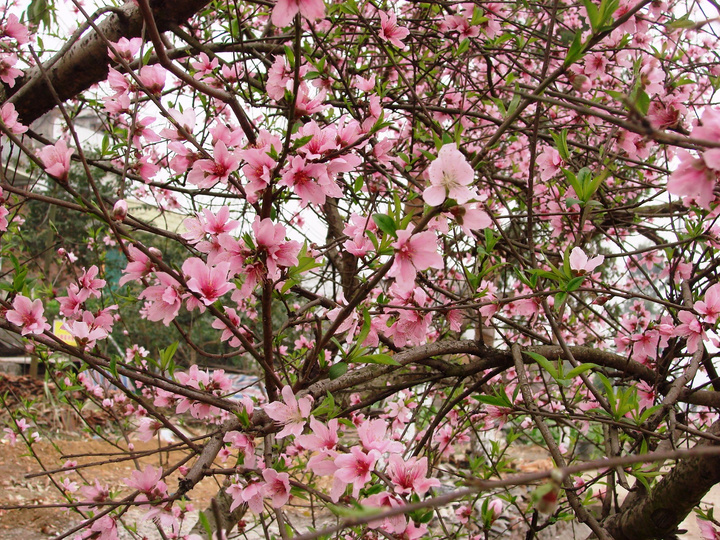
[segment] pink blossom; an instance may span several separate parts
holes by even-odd
[[[280,473],[271,468],[263,470],[263,477],[266,482],[262,491],[265,496],[271,499],[271,506],[274,508],[280,508],[288,502],[290,495],[289,475],[286,472]]]
[[[43,315],[44,311],[42,302],[39,298],[33,301],[22,295],[17,295],[13,302],[13,309],[8,311],[6,315],[7,320],[17,326],[21,327],[21,335],[33,334],[40,335],[45,331],[50,330],[50,326]]]
[[[388,452],[397,453],[403,451],[403,445],[398,441],[393,441],[387,434],[388,423],[383,419],[375,419],[371,420],[367,420],[360,424],[357,429],[358,436],[364,449],[370,451],[375,450],[381,453]]]
[[[296,241],[285,241],[285,227],[280,224],[274,224],[270,218],[266,218],[261,221],[258,215],[252,225],[258,249],[264,251],[266,255],[265,263],[267,267],[268,277],[273,280],[279,279],[279,267],[291,267],[298,264],[297,256],[300,250],[300,244]]]
[[[696,158],[686,150],[678,150],[677,155],[680,159],[680,163],[667,182],[667,189],[669,193],[683,198],[683,204],[688,206],[693,199],[699,206],[705,209],[710,209],[710,203],[715,200],[714,188],[720,176],[720,149],[714,148],[704,152],[701,158]]]
[[[425,494],[431,487],[440,487],[440,481],[435,478],[427,478],[428,468],[427,457],[418,458],[416,456],[406,460],[396,453],[389,456],[389,464],[386,473],[395,485],[395,492],[399,494],[411,494],[416,493],[421,496]]]
[[[24,25],[20,23],[18,17],[13,14],[9,14],[5,22],[5,26],[2,33],[7,36],[16,40],[18,45],[22,45],[29,42],[29,31]]]
[[[469,520],[473,513],[473,507],[469,505],[461,505],[455,512],[455,514],[461,524],[467,524]]]
[[[269,96],[277,102],[284,98],[286,89],[289,92],[293,87],[294,71],[289,64],[284,56],[277,56],[275,59],[268,72],[268,77],[266,85],[266,91]],[[301,66],[300,76],[304,74]]]
[[[498,498],[493,498],[488,504],[487,511],[488,509],[488,520],[490,524],[491,524],[499,518],[502,513],[504,509],[504,505],[502,500]]]
[[[305,83],[301,83],[297,95],[295,102],[295,112],[297,117],[310,115],[318,113],[327,109],[331,106],[324,103],[326,91],[324,88],[320,89],[314,97],[310,97],[309,88]]]
[[[571,269],[576,271],[580,275],[587,273],[590,273],[604,261],[604,256],[600,255],[589,259],[583,250],[579,247],[574,247],[570,254],[569,261]]]
[[[64,140],[60,139],[53,145],[46,146],[39,151],[39,156],[43,163],[47,173],[61,181],[66,181],[70,168],[70,163],[73,150],[69,148]]]
[[[72,282],[67,289],[68,296],[64,297],[58,297],[57,299],[60,304],[60,313],[66,317],[72,317],[76,315],[85,301],[89,298],[89,291],[80,291],[79,287]]]
[[[408,344],[415,345],[419,345],[427,339],[428,335],[428,328],[432,321],[433,316],[432,312],[426,313],[417,310],[410,309],[406,310],[402,310],[394,323],[385,332],[385,336],[392,337],[395,347],[403,347]]]
[[[15,54],[4,54],[0,56],[0,80],[9,85],[11,88],[15,86],[15,79],[23,74],[22,70],[12,67],[17,63],[18,59]]]
[[[428,176],[432,185],[424,190],[423,197],[426,203],[432,206],[440,206],[448,197],[457,201],[458,204],[463,204],[477,195],[468,186],[473,182],[474,172],[464,155],[458,150],[455,143],[443,145],[438,154],[438,158],[431,163],[428,169]]]
[[[325,14],[325,6],[323,0],[278,0],[272,12],[271,18],[272,22],[275,26],[282,27],[289,25],[298,12],[302,17],[312,20],[323,18]]]
[[[699,313],[704,316],[704,321],[710,324],[715,324],[720,314],[720,283],[717,283],[708,288],[704,296],[704,300],[695,302],[694,309]]]
[[[375,74],[366,79],[357,74],[353,80],[353,86],[364,92],[371,92],[375,89],[376,79]]]
[[[239,159],[232,153],[228,149],[224,142],[218,141],[214,147],[214,155],[213,159],[201,159],[195,162],[187,178],[188,182],[193,184],[200,188],[208,188],[212,187],[219,182],[224,184],[228,183],[229,175],[239,168]]]
[[[199,79],[212,76],[212,72],[219,66],[219,61],[217,57],[214,57],[211,61],[205,52],[201,52],[198,57],[199,61],[192,61],[191,65],[197,72],[194,76],[194,78]]]
[[[597,53],[591,53],[585,57],[584,66],[584,74],[588,76],[601,75],[605,74],[605,72],[608,61],[604,53],[599,52]]]
[[[138,76],[140,81],[145,89],[150,93],[156,95],[160,95],[164,86],[167,72],[164,68],[158,65],[145,65],[140,70]]]
[[[163,471],[162,467],[156,469],[151,465],[147,465],[142,472],[138,470],[132,471],[130,478],[123,480],[128,487],[141,491],[149,501],[161,499],[167,495],[167,487],[166,483],[162,481]]]
[[[107,501],[110,497],[109,491],[107,487],[101,485],[97,477],[95,480],[95,485],[86,485],[80,488],[80,492],[85,498],[88,503],[102,503]],[[95,506],[91,504],[87,507],[92,508]]]
[[[130,259],[125,269],[123,270],[124,276],[120,278],[119,285],[121,286],[130,281],[138,281],[149,274],[155,265],[145,253],[133,245],[129,245],[127,249]],[[155,255],[159,257],[160,253],[156,250]]]
[[[373,521],[367,524],[371,528],[380,528],[389,533],[393,533],[393,537],[406,538],[401,534],[407,528],[407,520],[404,514],[400,514],[395,516],[381,520]],[[395,508],[405,504],[395,496],[385,491],[384,492],[373,494],[361,501],[361,505],[386,509]]]
[[[238,220],[233,220],[229,218],[230,209],[227,205],[220,208],[217,214],[214,214],[210,209],[204,209],[205,222],[203,226],[204,233],[205,232],[212,235],[217,235],[233,231],[239,224]]]
[[[129,39],[122,37],[116,42],[109,42],[115,52],[115,54],[109,47],[108,52],[111,59],[116,60],[120,58],[130,63],[134,58],[135,54],[139,51],[142,44],[142,39],[138,37]]]
[[[156,132],[149,128],[155,121],[155,117],[145,117],[141,118],[137,118],[132,125],[128,126],[128,128],[132,136],[132,145],[138,150],[142,150],[144,146],[142,143],[143,138],[146,143],[158,142],[162,139],[160,137]]]
[[[128,206],[126,201],[120,198],[114,205],[111,214],[112,219],[118,221],[123,221],[127,217],[128,211]]]
[[[558,172],[559,172],[563,161],[559,153],[556,149],[548,147],[542,153],[538,155],[536,162],[540,171],[541,180],[546,181],[550,179]]]
[[[409,34],[409,30],[397,24],[397,16],[392,10],[389,15],[383,11],[379,11],[379,15],[381,20],[381,27],[378,34],[381,39],[389,42],[396,47],[404,50],[405,46],[402,42]]]
[[[413,235],[411,231],[406,229],[397,231],[397,240],[391,246],[396,249],[394,262],[387,275],[396,278],[399,286],[405,289],[409,289],[413,286],[417,272],[430,268],[443,269],[443,259],[437,251],[437,242],[435,233],[428,231]]]
[[[227,493],[233,498],[233,502],[230,507],[230,511],[232,511],[243,503],[247,503],[250,510],[254,513],[260,515],[263,511],[263,484],[259,482],[253,482],[244,487],[240,484],[233,484],[227,488]]]
[[[639,362],[644,363],[648,358],[655,360],[657,353],[657,349],[660,338],[659,331],[646,329],[645,331],[632,335],[631,339],[633,343],[633,359]]]
[[[481,208],[479,203],[471,203],[467,204],[461,204],[454,206],[449,209],[449,214],[444,215],[450,215],[467,235],[471,236],[473,231],[479,230],[491,227],[493,223],[489,215]]]
[[[157,420],[149,417],[144,417],[139,420],[139,425],[137,429],[137,433],[138,439],[144,442],[148,442],[154,438],[163,426],[163,424]]]
[[[465,16],[459,15],[446,15],[443,23],[448,32],[457,31],[459,34],[460,41],[467,38],[477,37],[480,32],[480,27],[470,24],[471,21]]]
[[[486,405],[485,410],[486,416],[485,414],[486,425],[498,429],[500,429],[504,426],[513,410],[507,407],[504,407],[492,405]]]
[[[339,425],[337,419],[332,419],[328,422],[327,426],[313,417],[310,417],[310,427],[313,433],[306,435],[298,435],[295,443],[301,445],[305,450],[316,451],[323,449],[328,450],[334,450],[339,439],[338,432]]]
[[[80,348],[85,348],[89,349],[93,348],[97,340],[105,339],[108,335],[108,332],[101,328],[96,327],[83,320],[84,321],[68,321],[62,327],[71,334]]]
[[[96,536],[98,539],[107,540],[118,540],[118,535],[116,518],[109,515],[105,515],[94,521],[89,529],[93,534],[91,538]]]
[[[297,399],[290,386],[286,385],[281,392],[285,403],[277,401],[263,405],[263,409],[270,418],[284,425],[284,427],[276,436],[276,438],[283,438],[289,435],[297,436],[302,434],[306,421],[310,414],[312,407],[312,398],[308,396]]]
[[[184,129],[189,135],[194,129],[196,121],[196,114],[194,109],[188,108],[183,111],[172,108],[168,110],[173,121],[174,119],[173,125],[178,125],[177,129],[166,128],[161,131],[162,136],[172,141],[184,141],[186,137],[179,132],[180,128]]]
[[[179,383],[217,396],[221,396],[227,393],[232,387],[232,383],[228,377],[224,374],[224,370],[215,370],[210,373],[200,370],[196,365],[192,365],[187,373],[182,372],[176,373],[176,378]],[[209,417],[218,414],[219,409],[204,402],[196,401],[186,397],[181,397],[178,402],[176,408],[176,413],[181,414],[189,410],[193,417],[200,419]]]
[[[20,134],[24,133],[29,129],[18,121],[18,114],[13,103],[7,101],[0,109],[0,117],[7,128],[14,134]]]
[[[196,257],[192,257],[184,262],[182,268],[184,274],[189,278],[187,284],[188,288],[192,291],[200,295],[200,300],[206,305],[210,305],[228,292],[235,288],[234,284],[228,282],[228,275],[230,264],[227,262],[218,263],[215,267],[210,267],[203,261]]]
[[[97,298],[101,298],[101,290],[106,284],[106,280],[96,278],[99,272],[98,266],[94,265],[87,270],[83,267],[83,272],[79,279],[79,284],[81,288],[81,292],[86,292],[90,296],[94,296]]]
[[[703,540],[720,540],[720,531],[717,530],[710,521],[702,519],[698,516],[696,516],[696,520]]]
[[[654,403],[656,397],[656,393],[654,388],[650,386],[647,382],[642,381],[636,386],[638,399],[638,404],[640,409],[646,409],[652,407]]]
[[[291,187],[293,191],[301,200],[301,205],[305,206],[309,203],[320,205],[325,204],[326,196],[337,197],[342,197],[342,193],[336,183],[328,177],[326,165],[318,163],[308,163],[302,156],[294,156],[289,162],[287,168],[283,171],[281,180],[277,185]]]
[[[234,431],[226,434],[223,439],[224,442],[230,442],[232,448],[242,450],[243,452],[243,464],[245,468],[254,468],[256,463],[256,458],[254,453],[255,449],[254,441],[252,437],[236,431]]]
[[[353,484],[353,497],[357,497],[360,491],[371,478],[374,467],[381,454],[378,450],[371,450],[367,453],[363,452],[359,447],[353,446],[350,450],[350,454],[341,454],[335,458],[335,464],[338,468],[335,472],[335,478],[346,484]]]
[[[675,328],[675,336],[684,337],[687,339],[687,351],[692,354],[698,350],[701,342],[707,339],[707,337],[703,329],[701,324],[693,314],[686,310],[682,310],[678,314],[681,324]]]
[[[277,164],[274,159],[268,155],[266,151],[255,148],[250,148],[239,152],[239,155],[248,163],[241,169],[248,181],[245,187],[246,195],[249,202],[255,202],[257,199],[257,192],[264,190],[270,182],[270,175]]]
[[[108,76],[107,81],[111,89],[118,94],[127,95],[130,89],[129,83],[127,79],[123,74],[111,67],[110,67],[108,71]]]

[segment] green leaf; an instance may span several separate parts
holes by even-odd
[[[377,354],[367,355],[356,358],[351,361],[354,363],[367,363],[389,365],[395,365],[397,366],[402,365],[392,357],[386,354],[379,353]]]
[[[613,172],[609,169],[604,169],[600,174],[592,178],[585,186],[585,190],[587,197],[585,198],[586,204],[590,203],[590,198],[595,194],[606,178]]]
[[[199,519],[203,527],[207,533],[209,537],[212,537],[213,533],[212,527],[207,517],[203,511],[199,511]]]
[[[515,90],[513,98],[509,105],[507,109],[507,116],[511,116],[520,104],[521,97],[519,93],[519,84],[517,81],[515,84]]]
[[[335,402],[334,398],[330,392],[328,391],[325,398],[322,401],[318,407],[313,410],[313,415],[317,417],[326,417],[327,419],[331,419],[335,417],[340,411]]]
[[[643,89],[638,90],[635,104],[638,109],[643,115],[647,115],[649,110],[650,101],[650,97],[648,95]]]
[[[562,171],[566,178],[568,182],[572,187],[578,196],[581,196],[582,191],[582,187],[578,180],[577,176],[571,171],[563,168]]]
[[[556,148],[561,157],[565,162],[569,161],[570,155],[569,150],[567,144],[567,137],[568,133],[567,129],[563,129],[560,134],[554,133],[550,133],[555,143]]]
[[[26,14],[29,22],[34,25],[39,25],[41,22],[48,30],[54,20],[54,4],[49,3],[47,0],[32,0],[27,9]]]
[[[582,284],[586,276],[578,276],[571,279],[567,284],[565,288],[566,292],[572,292],[578,289]]]
[[[396,224],[393,218],[387,215],[383,214],[375,214],[371,217],[381,231],[397,239],[397,233],[396,235],[397,228]]]
[[[512,403],[505,393],[501,394],[497,394],[492,396],[488,395],[478,395],[474,396],[477,401],[481,403],[492,405],[500,407],[512,408]]]
[[[356,339],[356,347],[360,347],[364,342],[368,336],[371,330],[372,325],[370,316],[367,308],[363,308],[362,314],[363,318],[363,325],[359,334]]]
[[[523,351],[530,357],[539,365],[546,371],[551,375],[554,380],[558,380],[560,378],[557,370],[549,360],[544,356],[534,352],[530,351]]]
[[[343,507],[331,504],[328,504],[327,507],[332,513],[339,517],[358,518],[362,518],[375,515],[380,513],[384,510],[376,507],[364,506],[358,504],[354,507]]]
[[[110,361],[108,369],[115,378],[118,378],[117,367],[118,358],[117,356],[113,356]]]
[[[165,349],[160,350],[160,365],[163,370],[167,370],[179,346],[179,342],[176,341],[169,346]]]
[[[602,0],[599,11],[600,13],[600,20],[599,22],[600,30],[605,30],[612,22],[612,17],[614,13],[619,7],[619,0]]]
[[[460,55],[468,51],[470,46],[470,41],[467,37],[460,42],[460,43],[457,49],[457,55]]]
[[[600,367],[596,364],[592,363],[583,363],[574,368],[568,372],[565,376],[566,379],[571,379],[576,377],[585,372],[595,368]]]
[[[333,380],[338,378],[345,374],[348,370],[348,364],[344,362],[340,362],[330,367],[328,374],[330,379]]]
[[[656,411],[662,408],[662,404],[659,404],[646,409],[645,409],[640,416],[637,422],[637,425],[640,426],[644,424]]]
[[[251,423],[249,415],[246,409],[243,407],[240,411],[236,411],[235,414],[238,419],[243,427],[248,428],[251,426]]]
[[[573,64],[577,61],[583,56],[584,46],[582,42],[582,31],[581,29],[576,32],[572,42],[568,50],[564,63],[565,67],[567,67]]]
[[[583,201],[587,201],[589,198],[587,194],[587,187],[592,181],[592,172],[588,167],[583,167],[577,174],[577,182],[580,187],[580,191],[575,190],[577,194]]]
[[[691,28],[696,26],[697,24],[696,22],[689,19],[689,14],[685,14],[683,17],[665,24],[665,27],[672,30],[677,29],[686,29]]]
[[[305,145],[313,139],[314,135],[309,135],[302,137],[298,138],[293,141],[293,149],[297,149],[300,148]]]
[[[583,0],[583,5],[585,6],[587,15],[590,23],[593,30],[596,31],[601,24],[601,15],[598,7],[594,4],[592,0]]]

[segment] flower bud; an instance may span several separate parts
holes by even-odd
[[[111,216],[113,220],[118,221],[123,221],[128,213],[128,206],[125,200],[121,199],[116,202],[113,208]]]

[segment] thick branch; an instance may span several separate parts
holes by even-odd
[[[697,455],[678,462],[674,468],[645,496],[630,496],[619,513],[611,517],[604,526],[617,540],[639,540],[655,538],[666,538],[670,535],[715,484],[720,483],[720,458],[715,455]],[[702,440],[695,448],[710,446],[716,446],[720,443],[712,440]],[[715,435],[720,434],[720,422],[715,422],[708,432]]]
[[[107,78],[110,61],[106,44],[97,32],[91,30],[64,54],[54,65],[46,67],[47,75],[53,87],[57,89],[60,99],[64,101],[74,97],[91,86]],[[53,108],[57,104],[48,90],[48,85],[40,75],[40,71],[37,67],[28,71],[9,100],[14,104],[22,122],[28,124],[35,120]],[[141,36],[143,20],[138,7],[134,2],[127,2],[100,22],[97,27],[108,40],[115,42],[122,37],[131,38]],[[158,29],[162,32],[168,30],[171,26],[185,21],[207,4],[209,0],[152,0],[151,4]]]

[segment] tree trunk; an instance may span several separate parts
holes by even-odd
[[[672,470],[647,493],[640,491],[630,493],[622,506],[620,513],[610,517],[604,526],[616,540],[639,540],[671,537],[678,526],[714,485],[720,482],[720,456],[716,455],[704,456],[700,455],[679,461]],[[717,436],[720,432],[720,421],[716,421],[711,427],[708,433]],[[720,442],[712,440],[702,440],[696,447],[720,445]],[[642,484],[638,482],[637,486],[641,488]]]

